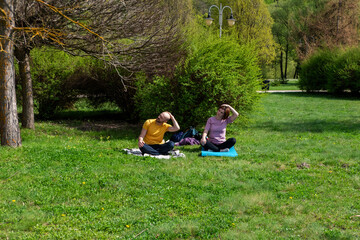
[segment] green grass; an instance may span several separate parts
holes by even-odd
[[[283,93],[279,94],[268,94],[263,98],[260,109],[253,114],[252,123],[245,128],[235,123],[229,126],[227,136],[237,138],[236,148],[239,156],[235,158],[199,157],[198,146],[186,146],[181,148],[187,158],[162,159],[144,158],[126,155],[120,150],[126,147],[136,147],[136,139],[142,125],[123,125],[114,130],[88,131],[84,121],[38,122],[35,131],[22,129],[23,147],[16,149],[2,147],[0,153],[0,239],[249,239],[358,239],[360,226],[360,178],[359,174],[360,144],[360,100],[346,97],[331,97],[327,94]]]
[[[289,81],[285,84],[281,84],[277,82],[271,82],[270,85],[270,89],[268,90],[300,90],[297,84],[298,84],[298,80],[296,79],[290,79],[292,80],[287,80]]]

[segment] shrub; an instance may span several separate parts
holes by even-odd
[[[39,118],[46,119],[52,117],[55,111],[65,107],[72,103],[76,98],[77,93],[71,89],[65,88],[65,82],[75,71],[77,67],[81,62],[81,58],[72,57],[64,52],[46,47],[32,50],[31,54],[32,60],[32,70],[31,72],[33,81],[34,101],[39,113]]]
[[[202,42],[203,45],[195,49],[184,65],[178,68],[175,76],[171,78],[157,77],[152,82],[148,82],[144,76],[140,77],[138,81],[138,88],[136,96],[137,108],[141,118],[154,118],[162,111],[166,110],[171,111],[182,126],[205,124],[207,118],[215,114],[217,109],[223,102],[231,105],[238,110],[244,120],[259,97],[256,90],[262,82],[260,78],[261,73],[253,47],[249,45],[240,45],[236,42],[224,39],[214,38],[209,41]]]
[[[301,65],[301,69],[299,75],[300,76],[299,81],[299,88],[303,90],[309,91],[316,90],[323,90],[327,89],[327,79],[329,71],[333,68],[337,54],[329,50],[323,50],[318,52],[311,57],[307,60]]]
[[[308,91],[324,89],[332,93],[339,93],[345,90],[349,90],[354,93],[359,93],[360,89],[360,48],[350,48],[345,50],[336,49],[334,50],[325,50],[319,51],[302,64],[300,74],[300,78],[299,82],[300,88]]]
[[[77,57],[72,56],[64,52],[46,47],[39,49],[34,49],[31,53],[33,63],[32,72],[35,105],[38,111],[40,119],[48,119],[52,117],[56,111],[71,107],[73,103],[77,100],[79,95],[87,96],[93,106],[98,106],[106,102],[116,103],[123,112],[127,119],[136,119],[133,113],[134,103],[133,97],[135,93],[133,85],[131,81],[126,82],[128,88],[125,92],[122,80],[117,71],[112,67],[106,66],[103,61],[97,60],[93,58]],[[129,72],[118,70],[124,76],[128,76]]]
[[[338,58],[336,62],[336,67],[328,78],[329,82],[328,90],[332,92],[341,92],[344,90],[349,90],[354,93],[359,93],[360,89],[360,48],[350,48],[342,53]]]
[[[97,60],[91,60],[87,65],[78,69],[70,78],[66,87],[71,89],[75,89],[80,93],[87,96],[91,103],[95,107],[107,102],[116,103],[123,113],[128,121],[130,119],[132,120],[136,118],[134,115],[134,102],[133,98],[135,93],[133,81],[125,81],[127,88],[125,92],[124,83],[119,75],[127,76],[131,75],[124,70],[118,69],[118,71],[112,66],[105,65],[103,61]]]

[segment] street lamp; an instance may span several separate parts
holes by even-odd
[[[229,26],[233,26],[235,23],[235,19],[233,17],[233,12],[231,8],[232,7],[226,6],[222,7],[222,5],[220,2],[220,8],[216,5],[211,5],[208,11],[208,17],[204,20],[206,20],[206,24],[209,26],[211,25],[214,19],[211,18],[211,9],[212,7],[216,7],[219,11],[219,17],[220,33],[220,37],[221,39],[222,25],[222,19],[223,11],[225,8],[229,8],[231,10],[231,14],[229,19],[227,19],[228,23]]]

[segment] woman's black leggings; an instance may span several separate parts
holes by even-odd
[[[205,145],[203,145],[203,146],[206,151],[210,149],[211,150],[215,152],[219,152],[222,149],[229,148],[229,149],[235,145],[236,141],[236,139],[234,138],[229,138],[223,143],[218,145],[210,142],[211,141],[207,140]]]

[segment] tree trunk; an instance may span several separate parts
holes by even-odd
[[[283,52],[281,49],[280,57],[280,61],[279,64],[280,62],[280,67],[281,81],[284,79],[283,64]]]
[[[288,60],[289,45],[287,42],[286,46],[285,55],[285,62],[284,77],[284,83],[286,83],[287,76]]]
[[[1,145],[11,146],[16,147],[21,146],[21,141],[20,130],[18,122],[17,107],[16,103],[15,80],[14,55],[14,47],[12,39],[12,29],[14,26],[14,0],[0,0],[0,8],[4,11],[0,11],[0,83],[0,123]]]
[[[300,68],[300,62],[297,62],[296,69],[295,67],[294,77],[292,78],[297,79],[298,77],[298,76]]]
[[[30,50],[22,48],[18,48],[15,50],[15,54],[19,62],[19,69],[22,87],[22,95],[23,99],[22,108],[22,127],[24,128],[35,129],[34,111],[33,96],[33,92],[31,75],[30,68]]]

